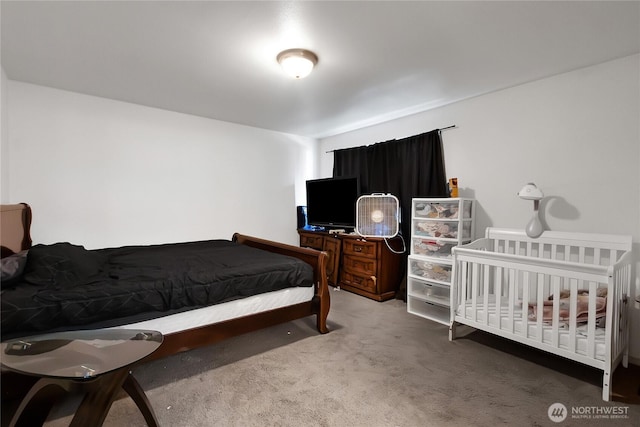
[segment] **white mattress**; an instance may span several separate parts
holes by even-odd
[[[215,305],[141,322],[119,326],[113,329],[144,329],[158,331],[165,335],[195,328],[244,316],[310,301],[314,297],[315,288],[311,287],[303,287],[289,288],[277,291],[266,293]]]
[[[476,306],[476,316],[473,315],[474,311],[470,301],[467,301],[465,304],[458,307],[457,316],[461,313],[465,313],[464,317],[467,319],[477,319],[477,322],[487,326],[493,330],[499,330],[504,333],[509,333],[510,329],[508,314],[508,308],[506,304],[501,306],[501,312],[499,317],[494,303],[490,302],[488,309],[488,319],[485,323],[484,316],[484,307],[479,302]],[[524,338],[523,327],[527,328],[527,339],[533,342],[540,342],[539,337],[538,326],[536,322],[527,320],[523,322],[522,317],[522,308],[516,305],[513,310],[514,326],[514,334]],[[588,342],[586,324],[576,327],[576,346],[575,353],[585,356],[588,354],[587,348]],[[595,359],[605,361],[605,330],[602,328],[595,328]],[[567,325],[565,329],[558,329],[558,348],[563,350],[570,351],[569,343],[570,335]],[[553,346],[553,330],[551,325],[542,323],[542,343]],[[562,323],[561,327],[566,324]]]

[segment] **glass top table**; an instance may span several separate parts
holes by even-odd
[[[119,391],[123,388],[138,406],[149,426],[157,426],[155,415],[142,389],[130,372],[130,367],[159,348],[163,340],[162,334],[158,331],[126,329],[101,329],[60,332],[15,339],[2,343],[0,355],[3,367],[21,374],[39,378],[23,398],[9,425],[42,425],[55,402],[68,393],[82,391],[86,395],[75,414],[71,426],[101,425]]]

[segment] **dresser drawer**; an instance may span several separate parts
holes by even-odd
[[[324,238],[322,235],[300,234],[300,247],[308,247],[319,250],[323,250],[323,244]]]
[[[375,276],[371,275],[367,276],[367,275],[354,274],[350,272],[343,268],[341,275],[341,283],[362,289],[369,292],[376,293],[377,291],[377,280]]]
[[[377,260],[374,258],[367,258],[352,256],[348,255],[343,257],[343,268],[355,274],[372,275],[376,275],[377,269]]]
[[[377,247],[377,243],[373,242],[356,239],[344,239],[343,244],[343,250],[344,254],[349,255],[356,255],[362,257],[376,258]]]

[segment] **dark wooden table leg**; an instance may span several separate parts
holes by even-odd
[[[120,390],[123,389],[133,400],[142,414],[146,422],[149,427],[158,427],[158,423],[154,412],[143,390],[127,368],[125,368],[101,376],[87,385],[88,390],[77,411],[69,427],[90,427],[102,425],[113,403],[116,399]]]
[[[42,426],[46,420],[54,404],[62,397],[72,392],[83,391],[85,395],[76,412],[69,427],[98,427],[102,425],[112,405],[121,389],[125,391],[135,403],[142,414],[149,427],[159,427],[158,422],[152,407],[142,388],[132,375],[127,367],[91,379],[83,380],[44,378],[40,379],[29,389],[13,414],[9,417],[3,415],[3,427],[27,427]]]
[[[52,407],[60,397],[66,395],[68,391],[60,381],[53,379],[44,378],[37,381],[31,388],[24,397],[10,420],[8,426],[11,427],[24,427],[41,426],[46,420]]]
[[[152,407],[144,391],[130,372],[123,384],[123,388],[129,395],[136,404],[142,414],[143,415],[148,427],[158,427],[159,425]]]
[[[87,383],[88,389],[71,422],[69,427],[86,427],[101,426],[108,413],[111,406],[129,373],[128,369],[121,369],[100,376],[89,384]]]

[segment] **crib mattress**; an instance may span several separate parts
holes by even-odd
[[[459,306],[456,312],[457,316],[463,317],[468,320],[476,320],[480,323],[492,329],[519,336],[529,340],[555,347],[554,340],[554,332],[551,324],[543,322],[540,329],[536,321],[527,320],[527,312],[523,313],[522,306],[516,303],[513,307],[513,329],[511,329],[509,318],[509,307],[507,302],[502,303],[499,313],[495,302],[490,301],[486,307],[480,301],[476,302],[475,312],[470,299]],[[586,324],[578,325],[576,329],[576,339],[575,350],[571,351],[569,325],[562,322],[558,329],[558,341],[557,348],[589,357],[587,332]],[[605,329],[596,327],[594,340],[596,360],[604,361],[606,352],[605,339]]]

